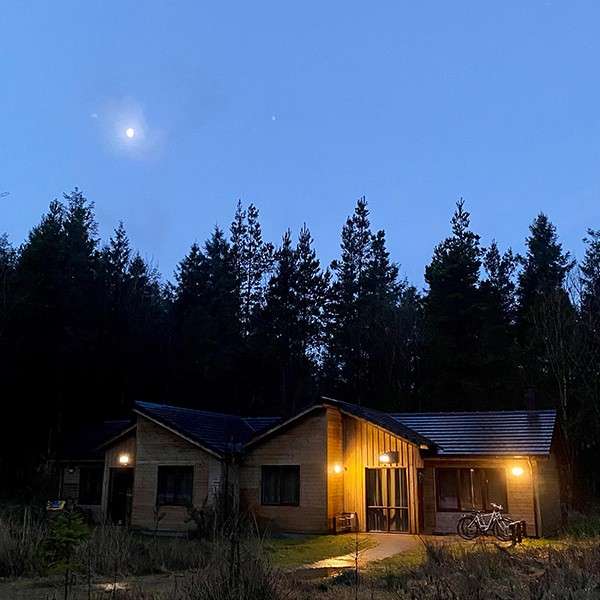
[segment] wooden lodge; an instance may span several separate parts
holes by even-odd
[[[556,446],[556,412],[544,410],[461,413],[433,413],[405,414],[385,413],[326,398],[287,420],[276,418],[248,418],[143,402],[136,403],[132,421],[108,423],[103,430],[103,439],[83,433],[89,444],[73,444],[60,463],[60,497],[76,502],[99,518],[137,528],[178,532],[192,526],[186,519],[189,506],[204,507],[216,501],[225,485],[242,508],[251,511],[263,525],[282,531],[321,533],[334,531],[340,523],[351,523],[360,530],[408,533],[454,533],[457,518],[471,509],[489,509],[491,502],[502,504],[513,519],[525,520],[530,534],[538,536],[554,533],[560,524],[560,488]]]

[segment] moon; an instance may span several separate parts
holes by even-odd
[[[128,137],[126,138],[132,139],[135,135],[135,129],[131,127],[130,127],[125,130],[125,135]]]

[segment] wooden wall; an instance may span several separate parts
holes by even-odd
[[[334,516],[344,511],[344,482],[345,478],[344,463],[343,438],[343,422],[341,413],[337,410],[329,408],[326,409],[327,425],[327,517],[330,529],[334,530]],[[342,473],[337,473],[335,469],[336,465],[342,467]]]
[[[533,462],[534,472],[536,476],[537,488],[538,507],[541,535],[546,536],[557,534],[562,522],[561,505],[561,489],[560,474],[557,460],[555,455],[552,453],[548,459],[538,459]]]
[[[380,454],[387,451],[396,451],[399,455],[398,463],[389,466],[394,467],[406,467],[409,503],[409,532],[418,533],[417,469],[423,466],[419,450],[415,445],[399,437],[393,435],[365,421],[359,420],[350,416],[342,415],[343,435],[344,463],[346,469],[344,476],[344,510],[348,512],[357,512],[360,530],[364,530],[366,525],[366,506],[365,467],[380,467],[379,458]]]
[[[326,410],[306,416],[277,435],[268,439],[252,448],[244,458],[240,471],[240,491],[242,507],[252,511],[259,520],[275,529],[294,532],[325,532],[329,530],[328,515],[328,500],[327,471],[328,452],[327,443],[329,427]],[[261,506],[261,465],[300,465],[300,499],[299,506]],[[332,423],[332,436],[335,427]]]
[[[138,416],[136,442],[135,471],[131,526],[138,528],[155,528],[154,510],[156,505],[158,466],[193,466],[193,504],[201,507],[209,495],[209,472],[213,479],[220,477],[221,465],[219,460],[196,446],[142,416]],[[194,524],[185,522],[188,513],[186,507],[160,507],[160,513],[165,515],[159,524],[159,529],[177,531],[189,529]]]
[[[504,468],[506,472],[508,512],[515,519],[523,519],[527,522],[528,532],[532,535],[539,535],[535,528],[536,520],[536,514],[534,498],[534,478],[528,459],[497,458],[483,459],[426,459],[425,464],[424,490],[425,528],[425,533],[456,533],[456,522],[465,512],[445,512],[437,511],[435,484],[435,467],[477,468]],[[511,470],[515,465],[523,468],[523,474],[519,477],[512,475]]]

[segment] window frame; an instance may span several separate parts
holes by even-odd
[[[261,501],[261,506],[283,506],[296,507],[300,506],[301,492],[301,474],[300,465],[261,465],[261,483],[260,487]],[[282,485],[283,479],[280,475],[279,484],[279,502],[268,502],[265,498],[265,486],[266,480],[265,475],[269,470],[272,471],[278,470],[282,471],[285,469],[293,469],[297,477],[297,498],[291,502],[285,502],[281,501],[282,491]]]
[[[156,490],[156,507],[187,507],[193,505],[194,485],[194,465],[158,465],[157,471]],[[189,473],[190,480],[189,485],[189,501],[180,500],[176,500],[168,502],[161,502],[161,485],[164,481],[161,477],[161,471],[163,471],[163,477],[165,477],[164,473],[168,470],[172,470],[185,471]]]
[[[482,472],[484,476],[480,491],[482,499],[483,511],[490,511],[489,486],[488,482],[487,471],[497,471],[502,473],[504,485],[504,493],[505,499],[502,503],[504,512],[508,512],[508,481],[506,468],[502,467],[471,467],[467,466],[455,467],[435,467],[435,484],[436,512],[453,513],[462,513],[471,511],[474,508],[461,508],[462,500],[460,493],[461,491],[461,484],[460,479],[462,470],[470,470]],[[456,491],[457,508],[440,508],[440,486],[438,482],[438,471],[455,471],[455,480],[454,487]]]

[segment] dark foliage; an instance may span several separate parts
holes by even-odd
[[[323,393],[384,410],[453,410],[522,408],[535,397],[539,407],[556,406],[563,422],[572,476],[577,465],[595,465],[600,453],[600,274],[600,231],[590,229],[585,240],[587,251],[575,276],[569,252],[563,251],[554,225],[541,213],[532,221],[524,258],[500,249],[495,242],[484,249],[461,199],[452,218],[450,235],[436,246],[425,272],[426,289],[421,292],[400,277],[399,268],[390,258],[384,231],[372,231],[366,199],[360,199],[341,231],[341,256],[323,270],[306,226],[295,236],[288,230],[277,248],[263,239],[258,209],[238,203],[229,232],[216,228],[204,244],[194,243],[177,268],[173,283],[164,283],[158,272],[131,248],[124,225],[120,224],[104,247],[100,243],[92,205],[78,189],[54,202],[20,247],[12,247],[5,236],[0,236],[0,362],[2,366],[3,430],[0,439],[0,474],[6,494],[42,495],[47,459],[54,456],[66,431],[86,421],[124,416],[136,398],[244,414],[291,414]],[[28,443],[15,445],[15,436],[26,432]],[[587,480],[587,490],[598,492],[598,480]]]

